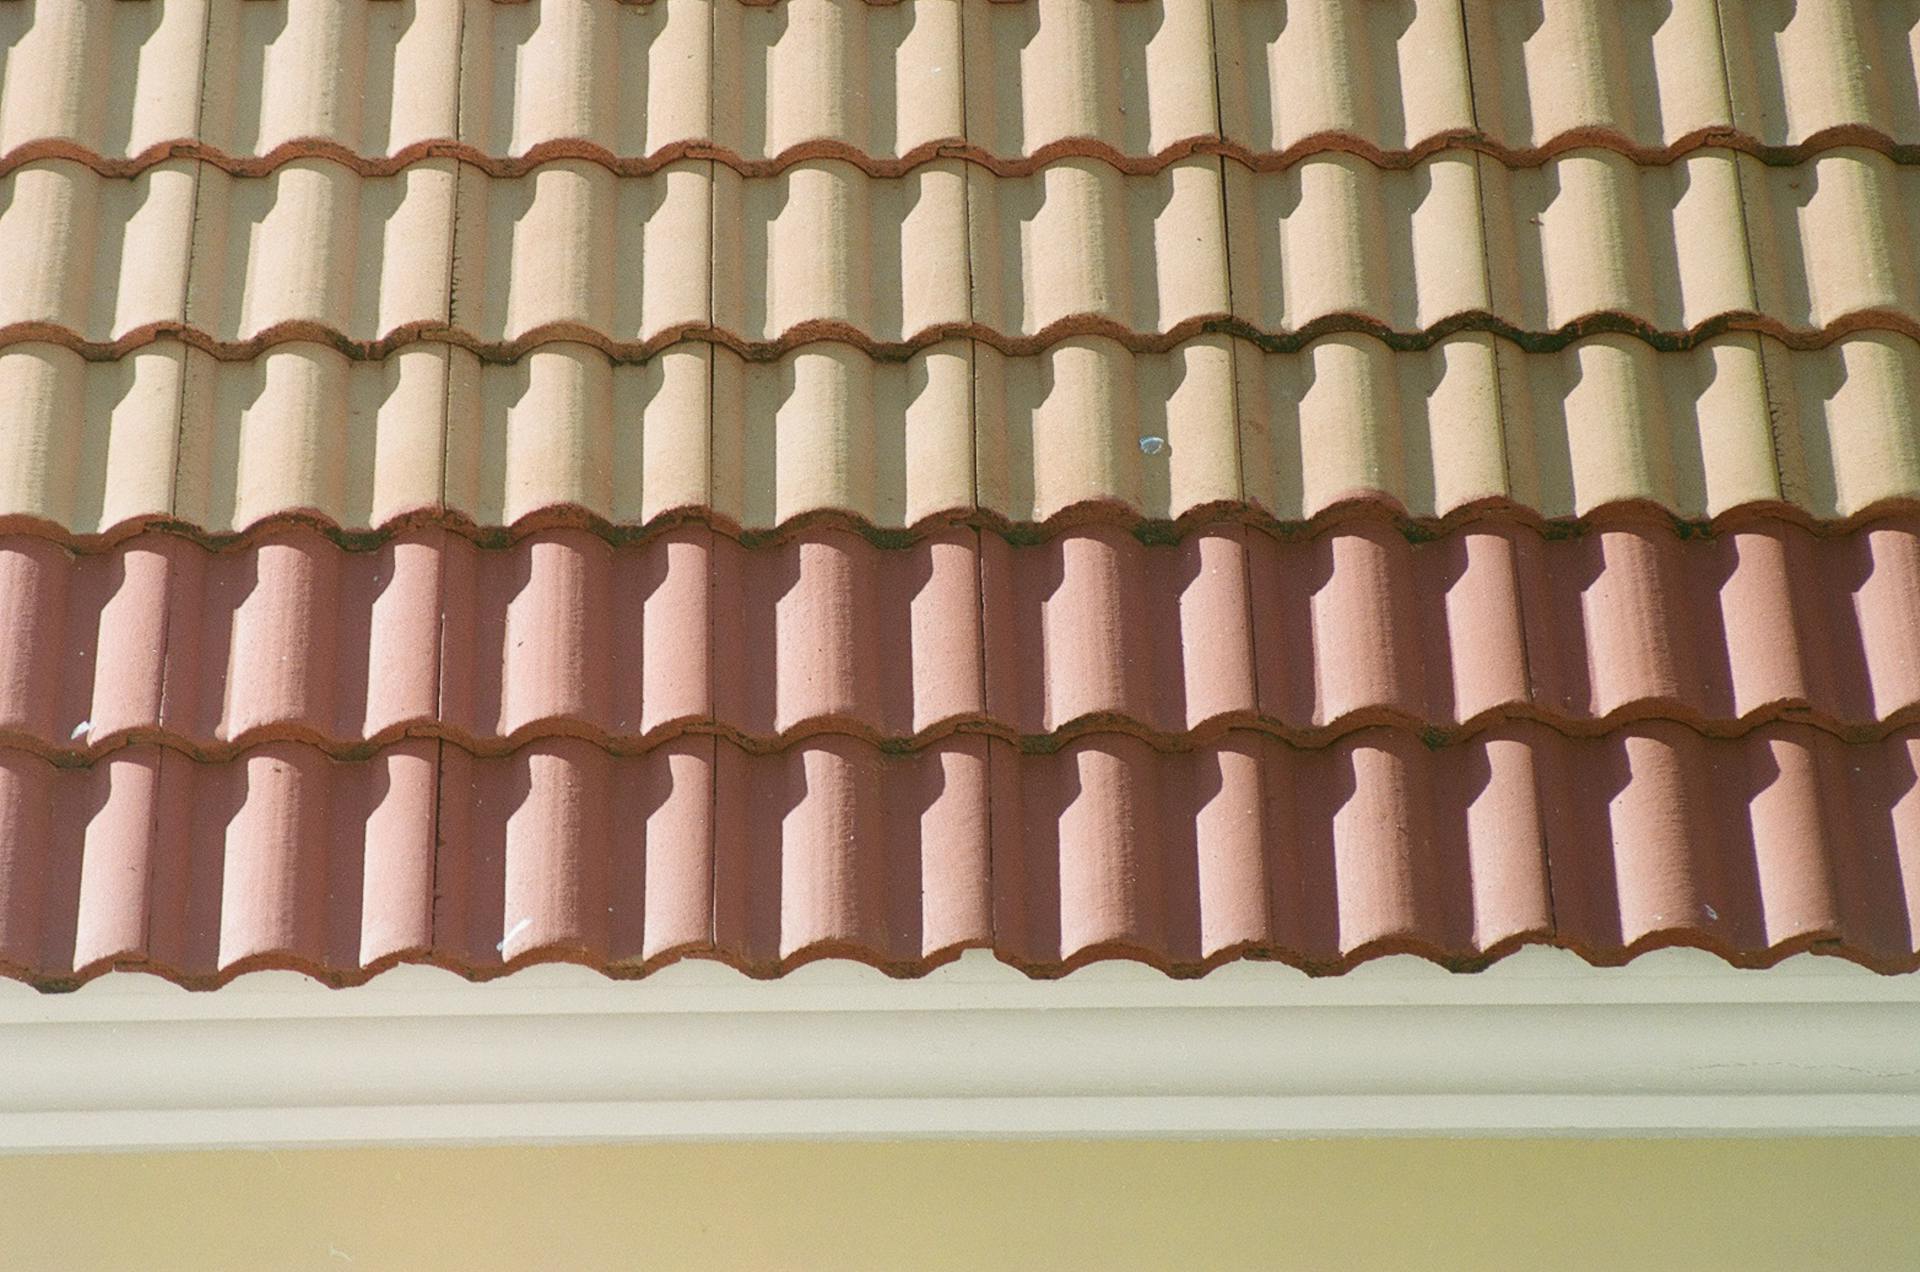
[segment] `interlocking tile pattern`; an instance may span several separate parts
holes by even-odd
[[[318,339],[365,358],[430,333],[501,360],[553,339],[583,340],[632,361],[689,330],[757,356],[830,335],[893,356],[965,330],[1011,354],[1093,330],[1140,349],[1162,349],[1200,328],[1235,331],[1272,348],[1292,348],[1326,329],[1370,330],[1412,349],[1466,326],[1559,346],[1600,325],[1635,332],[1659,347],[1683,347],[1726,328],[1760,330],[1807,348],[1864,327],[1920,334],[1920,285],[1911,251],[1920,172],[1871,151],[1846,147],[1786,168],[1711,148],[1650,168],[1609,150],[1578,150],[1528,169],[1453,150],[1394,171],[1344,153],[1313,156],[1282,172],[1246,171],[1200,155],[1136,176],[1093,159],[1063,158],[1028,176],[1006,177],[946,159],[882,179],[841,160],[808,161],[757,179],[692,159],[629,178],[583,160],[554,159],[523,178],[494,177],[451,160],[422,160],[391,176],[364,177],[329,159],[295,159],[258,178],[175,159],[131,179],[103,177],[72,159],[36,160],[0,179],[0,266],[15,283],[0,300],[0,337],[52,339],[107,358],[173,330],[230,359],[286,339]]]
[[[1707,143],[1789,160],[1838,141],[1911,159],[1920,140],[1920,7],[1911,0],[1532,0],[1516,10],[1504,0],[1212,0],[1212,4],[1059,0],[972,6],[957,0],[622,3],[610,0],[171,0],[145,5],[66,0],[12,0],[0,8],[0,164],[61,153],[122,174],[174,152],[255,173],[297,154],[327,153],[368,171],[389,171],[430,151],[517,173],[550,156],[572,154],[632,173],[691,153],[753,174],[802,158],[846,156],[877,172],[896,172],[939,153],[1014,172],[1074,153],[1140,169],[1198,150],[1269,168],[1331,146],[1397,165],[1446,145],[1469,145],[1516,164],[1593,143],[1654,162]]]
[[[1639,501],[1695,522],[1736,517],[1752,506],[1828,524],[1915,505],[1920,479],[1920,344],[1902,335],[1863,332],[1810,351],[1749,335],[1722,336],[1688,352],[1659,352],[1630,335],[1591,336],[1556,352],[1530,353],[1510,341],[1468,332],[1421,351],[1396,351],[1370,335],[1330,335],[1288,354],[1223,337],[1195,337],[1164,353],[1135,353],[1105,336],[1069,338],[1036,355],[1012,356],[958,337],[898,362],[877,362],[844,343],[814,342],[767,363],[700,342],[680,342],[641,364],[618,364],[591,346],[554,342],[503,365],[439,343],[409,344],[379,361],[356,360],[311,341],[276,344],[251,361],[223,361],[169,338],[103,363],[46,343],[0,347],[0,524],[90,542],[169,522],[219,537],[296,513],[354,534],[441,515],[470,528],[580,522],[633,530],[696,508],[733,528],[759,534],[825,514],[879,530],[929,529],[962,518],[997,526],[1042,525],[1094,514],[1179,522],[1240,504],[1243,515],[1284,525],[1320,521],[1372,502],[1434,524],[1495,508],[1527,520],[1585,517]]]
[[[634,974],[691,953],[766,975],[829,954],[911,975],[976,945],[1041,975],[1120,955],[1188,974],[1245,955],[1331,972],[1394,949],[1474,968],[1529,940],[1561,943],[1603,963],[1679,942],[1759,966],[1808,948],[1897,972],[1920,964],[1920,0],[776,0],[0,0],[0,972],[55,988],[125,965],[207,987],[251,967],[293,966],[344,984],[406,959],[484,976],[548,957]]]
[[[1396,724],[1438,744],[1513,718],[1539,719],[1568,734],[1602,733],[1626,719],[1667,718],[1721,736],[1781,718],[1870,742],[1920,718],[1920,522],[1896,520],[1830,539],[1763,519],[1708,539],[1680,540],[1663,524],[1628,520],[1567,539],[1494,523],[1412,543],[1386,523],[1346,523],[1310,540],[1282,541],[1240,526],[1202,527],[1175,543],[1150,546],[1110,527],[1070,530],[1030,546],[959,528],[892,550],[831,528],[758,549],[693,525],[620,548],[582,530],[544,530],[510,548],[484,549],[439,529],[411,532],[372,552],[345,552],[311,530],[283,530],[245,549],[215,554],[174,535],[143,535],[101,555],[74,556],[41,538],[0,539],[0,608],[19,617],[0,655],[0,741],[75,763],[142,739],[213,757],[265,740],[296,739],[351,756],[402,734],[442,736],[475,753],[502,753],[534,737],[571,734],[629,753],[689,731],[719,732],[758,752],[819,732],[850,733],[887,746],[919,745],[956,729],[986,731],[1043,751],[1088,732],[1127,731],[1174,750],[1235,727],[1314,747],[1366,726]]]
[[[1130,736],[1100,735],[1042,755],[994,738],[961,735],[900,755],[842,736],[754,756],[723,739],[696,736],[623,758],[578,739],[545,739],[500,758],[475,758],[453,745],[410,739],[349,763],[298,743],[271,743],[211,765],[154,745],[124,748],[88,767],[62,768],[22,752],[0,749],[0,844],[10,848],[0,906],[0,966],[54,986],[114,965],[146,965],[201,986],[259,965],[292,965],[346,983],[400,959],[425,957],[479,976],[534,958],[568,957],[628,975],[683,953],[709,954],[766,976],[814,956],[851,955],[909,975],[976,944],[1041,973],[1120,953],[1186,972],[1249,953],[1332,971],[1372,954],[1405,949],[1471,967],[1525,940],[1554,939],[1605,963],[1678,940],[1751,964],[1809,947],[1836,948],[1885,971],[1917,965],[1911,915],[1920,904],[1920,740],[1906,733],[1864,749],[1807,726],[1774,723],[1738,739],[1708,739],[1676,723],[1650,722],[1584,740],[1521,722],[1436,751],[1401,729],[1364,730],[1328,748],[1299,752],[1266,735],[1234,733],[1172,756]]]

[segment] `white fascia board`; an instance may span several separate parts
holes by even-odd
[[[330,990],[292,973],[254,973],[212,993],[189,993],[150,976],[115,973],[62,996],[0,985],[0,1150],[766,1138],[1904,1133],[1920,1131],[1920,976],[1882,977],[1836,960],[1802,955],[1768,971],[1740,971],[1694,950],[1651,953],[1620,969],[1597,969],[1562,951],[1524,950],[1478,975],[1453,974],[1410,956],[1383,959],[1336,978],[1312,979],[1281,965],[1241,963],[1186,982],[1128,963],[1098,964],[1058,981],[1035,981],[978,953],[916,981],[894,981],[858,964],[822,962],[761,982],[712,963],[682,962],[634,983],[567,966],[533,967],[484,985],[424,967],[394,969],[353,990]]]

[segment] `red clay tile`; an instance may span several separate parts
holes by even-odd
[[[293,966],[344,983],[400,958],[432,960],[483,977],[530,959],[564,958],[631,975],[679,955],[715,956],[762,976],[824,954],[855,957],[913,975],[974,944],[1042,975],[1115,954],[1192,972],[1237,955],[1279,958],[1325,972],[1397,949],[1473,966],[1527,941],[1558,942],[1607,963],[1659,944],[1701,944],[1739,963],[1766,963],[1810,946],[1888,970],[1920,967],[1920,734],[1855,745],[1803,725],[1769,724],[1740,739],[1709,739],[1673,722],[1648,722],[1584,740],[1522,722],[1437,750],[1401,729],[1370,729],[1310,751],[1244,731],[1177,755],[1110,733],[1037,755],[996,739],[959,737],[897,755],[847,737],[806,739],[775,755],[752,756],[722,738],[688,738],[624,758],[579,739],[549,739],[489,760],[446,746],[436,780],[434,742],[404,741],[363,761],[337,762],[300,743],[269,744],[213,765],[138,746],[78,770],[0,749],[0,967],[49,987],[116,965],[145,966],[202,986],[252,966]]]
[[[443,530],[412,531],[371,552],[345,552],[312,530],[288,529],[220,553],[170,535],[146,534],[98,555],[74,555],[34,537],[0,538],[0,600],[22,620],[0,634],[0,740],[71,763],[140,739],[212,759],[267,739],[301,740],[350,758],[404,734],[445,737],[476,753],[499,754],[535,737],[575,736],[630,754],[685,732],[718,732],[757,752],[823,732],[915,745],[963,728],[1051,748],[1070,738],[1115,729],[1179,750],[1239,726],[1313,746],[1368,725],[1390,723],[1445,741],[1518,717],[1586,736],[1628,719],[1674,718],[1707,735],[1739,735],[1765,719],[1800,719],[1855,741],[1875,740],[1920,715],[1920,523],[1894,518],[1836,538],[1760,518],[1707,538],[1682,539],[1657,521],[1618,517],[1571,539],[1491,520],[1416,542],[1382,519],[1347,521],[1308,540],[1281,540],[1247,527],[1216,524],[1164,545],[1095,525],[1022,546],[966,527],[885,549],[843,529],[817,528],[756,548],[694,524],[618,547],[585,530],[541,530],[511,548],[483,548]]]

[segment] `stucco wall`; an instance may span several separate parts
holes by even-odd
[[[1920,1207],[1913,1203],[1920,1140],[1428,1141],[692,1145],[508,1149],[336,1150],[0,1158],[0,1266],[25,1269],[408,1269],[712,1268],[775,1269],[1498,1269],[1890,1269],[1920,1267]]]

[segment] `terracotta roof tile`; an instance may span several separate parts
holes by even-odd
[[[215,766],[140,746],[79,769],[0,749],[0,844],[12,845],[0,907],[0,966],[53,986],[119,961],[204,986],[252,966],[293,966],[352,982],[400,958],[426,958],[485,976],[532,958],[568,957],[629,974],[683,952],[718,956],[762,975],[820,954],[852,955],[907,974],[976,944],[1041,973],[1121,952],[1185,971],[1248,952],[1328,971],[1397,948],[1472,966],[1525,939],[1554,939],[1610,963],[1650,944],[1682,940],[1758,964],[1813,945],[1889,970],[1915,967],[1920,868],[1911,792],[1920,743],[1903,735],[1880,747],[1854,748],[1819,730],[1779,723],[1737,740],[1708,740],[1676,724],[1648,723],[1587,740],[1520,723],[1439,751],[1398,730],[1371,730],[1313,752],[1237,732],[1191,753],[1164,756],[1136,738],[1093,737],[1041,756],[993,739],[963,736],[902,756],[845,737],[811,740],[774,755],[749,756],[725,741],[695,737],[624,759],[577,739],[548,740],[494,760],[446,747],[437,781],[433,742],[401,742],[362,762],[336,762],[296,743],[269,744]]]
[[[173,535],[145,534],[100,555],[76,556],[35,536],[0,539],[0,601],[21,619],[0,652],[0,740],[79,761],[141,738],[211,757],[269,738],[300,739],[347,756],[403,733],[444,736],[475,752],[500,753],[534,736],[578,735],[625,753],[688,730],[722,732],[753,751],[827,731],[903,746],[965,727],[1046,749],[1092,731],[1124,730],[1177,750],[1229,727],[1261,729],[1306,746],[1384,722],[1445,742],[1518,716],[1582,735],[1657,716],[1711,735],[1743,734],[1767,719],[1794,719],[1866,743],[1920,718],[1920,523],[1896,519],[1833,538],[1761,519],[1707,538],[1681,540],[1660,522],[1623,518],[1568,539],[1492,522],[1413,542],[1382,520],[1346,523],[1304,541],[1218,524],[1156,546],[1109,527],[1074,528],[1032,545],[955,527],[903,548],[879,548],[845,529],[807,529],[784,543],[749,548],[700,525],[618,548],[583,530],[543,530],[511,548],[485,549],[440,529],[410,531],[373,552],[346,552],[311,530],[279,530],[241,550],[213,553]]]
[[[1104,2],[452,0],[0,1],[0,523],[0,971],[51,987],[131,964],[205,986],[252,966],[297,966],[342,983],[408,958],[484,975],[558,956],[628,975],[694,953],[767,974],[831,953],[914,974],[972,944],[1042,974],[1121,954],[1187,973],[1245,954],[1332,972],[1393,949],[1472,967],[1535,939],[1615,962],[1656,944],[1699,943],[1749,965],[1811,947],[1893,971],[1919,968],[1920,279],[1910,207],[1920,201],[1920,8],[1910,0],[1542,0]]]

